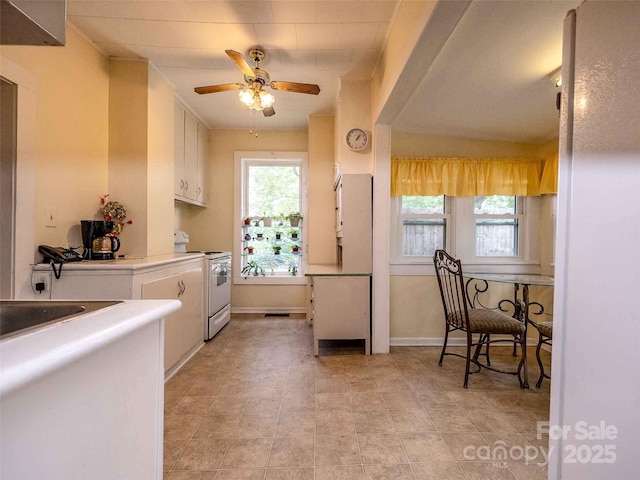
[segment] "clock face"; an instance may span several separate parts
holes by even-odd
[[[350,130],[347,134],[346,139],[347,144],[350,149],[358,151],[363,149],[367,146],[368,142],[368,137],[367,133],[363,130],[358,128],[355,128]]]

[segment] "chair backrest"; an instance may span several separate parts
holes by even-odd
[[[440,290],[445,315],[445,319],[450,325],[463,330],[469,330],[469,325],[467,303],[461,262],[451,256],[444,250],[436,250],[434,254],[434,264]]]

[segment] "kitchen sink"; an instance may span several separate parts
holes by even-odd
[[[82,314],[102,309],[121,303],[121,301],[40,301],[0,300],[0,338],[25,333],[53,323],[66,321]]]

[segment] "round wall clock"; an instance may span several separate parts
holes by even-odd
[[[351,150],[358,151],[363,150],[368,144],[368,136],[366,132],[362,129],[358,128],[353,128],[347,133],[346,137],[346,141],[347,145]]]

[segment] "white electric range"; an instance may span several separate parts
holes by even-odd
[[[205,281],[205,302],[207,313],[207,317],[204,328],[204,340],[207,341],[212,339],[230,320],[231,310],[230,306],[231,284],[231,263],[232,259],[231,252],[223,252],[205,251],[205,264],[206,268]]]

